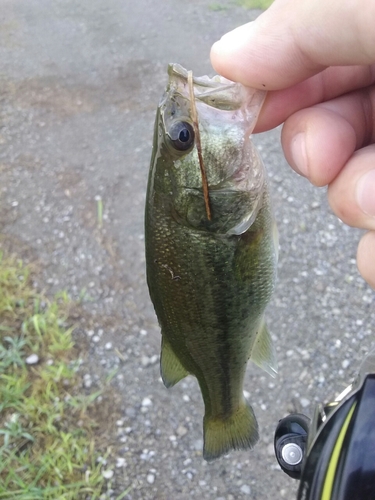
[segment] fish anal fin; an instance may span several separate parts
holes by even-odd
[[[259,330],[257,335],[249,357],[255,364],[264,370],[268,373],[273,377],[275,377],[277,373],[277,364],[275,351],[272,340],[264,319],[262,319]]]
[[[178,382],[189,374],[183,366],[173,351],[171,346],[169,342],[162,336],[161,350],[160,365],[160,369],[161,375],[164,385],[168,388],[172,387]]]
[[[203,456],[206,461],[211,461],[216,459],[234,449],[249,449],[253,448],[259,438],[257,421],[252,409],[244,399],[238,408],[234,411],[232,415],[224,419],[204,416],[204,439]]]

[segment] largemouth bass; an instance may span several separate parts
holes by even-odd
[[[264,320],[264,311],[273,290],[276,272],[277,250],[277,232],[271,209],[265,169],[250,138],[266,92],[246,88],[221,77],[189,79],[187,70],[173,63],[169,68],[169,83],[157,109],[152,156],[148,184],[145,221],[147,279],[151,298],[161,327],[161,376],[166,387],[170,387],[189,374],[196,375],[205,404],[203,457],[210,461],[234,449],[252,448],[258,439],[258,427],[254,412],[243,396],[243,382],[248,358],[271,374],[277,371],[271,339]],[[203,191],[206,183],[208,194]]]

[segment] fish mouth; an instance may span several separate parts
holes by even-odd
[[[240,84],[227,79],[221,76],[217,75],[211,78],[205,75],[200,77],[193,76],[194,96],[196,100],[216,109],[226,111],[231,111],[240,110],[245,102],[252,107],[248,112],[252,117],[255,124],[258,115],[264,101],[266,95],[266,91],[252,89],[251,91]],[[169,80],[170,86],[176,92],[185,98],[190,99],[187,82],[188,76],[188,71],[179,64],[175,63],[171,63],[168,67]]]

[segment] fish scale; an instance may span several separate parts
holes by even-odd
[[[273,348],[263,317],[265,308],[270,299],[275,280],[277,246],[275,224],[271,209],[265,170],[249,136],[264,97],[244,88],[225,79],[194,79],[203,155],[208,181],[212,220],[207,219],[201,179],[191,120],[186,70],[176,64],[169,67],[170,82],[158,108],[146,203],[145,228],[147,279],[151,298],[161,327],[162,338],[161,373],[166,386],[171,387],[189,373],[197,377],[205,405],[204,428],[204,459],[213,460],[233,449],[251,448],[258,439],[258,427],[253,411],[243,396],[243,381],[249,357],[271,374],[276,371]],[[207,87],[211,94],[207,104]],[[238,93],[242,98],[233,103]]]

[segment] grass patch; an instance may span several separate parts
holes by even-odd
[[[236,0],[237,4],[245,8],[252,9],[257,9],[266,10],[273,2],[273,0]]]
[[[228,5],[224,5],[219,3],[213,3],[209,5],[209,9],[213,11],[225,11],[229,9],[230,7]]]
[[[73,345],[72,330],[68,325],[69,311],[72,305],[66,294],[61,293],[51,302],[33,288],[30,277],[30,269],[19,260],[5,259],[0,253],[0,499],[23,500],[94,500],[100,498],[105,482],[101,470],[101,464],[96,461],[100,453],[95,450],[94,436],[96,423],[89,415],[90,407],[101,392],[88,395],[79,392],[82,382],[78,373],[79,361]],[[25,361],[33,354],[39,359],[34,365]]]

